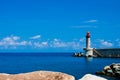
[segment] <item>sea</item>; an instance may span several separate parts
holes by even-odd
[[[50,53],[22,53],[18,52],[20,53],[0,53],[0,73],[6,73],[13,74],[24,73],[36,71],[51,71],[67,73],[68,74],[73,75],[76,79],[77,80],[81,78],[86,74],[91,74],[95,75],[95,72],[103,70],[104,66],[109,65],[113,63],[120,63],[120,58],[93,58],[77,57],[72,57],[73,53],[67,53],[61,52],[63,53],[58,52]],[[119,78],[108,77],[106,76],[101,76],[109,80],[120,80]],[[96,75],[99,76],[101,75]]]

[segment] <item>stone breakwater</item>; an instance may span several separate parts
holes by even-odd
[[[58,72],[44,71],[37,71],[33,72],[20,74],[0,74],[0,80],[75,80],[75,78],[71,75],[66,74],[64,73]]]
[[[107,66],[106,65],[102,71],[96,72],[96,74],[109,76],[112,77],[119,77],[120,79],[120,63],[115,63],[117,64],[114,63],[112,64]]]

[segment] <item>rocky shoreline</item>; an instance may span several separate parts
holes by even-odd
[[[120,78],[120,63],[115,63],[117,64],[114,63],[112,64],[107,66],[106,65],[102,71],[95,72],[97,73],[95,74],[102,75],[103,75],[111,77],[115,77]]]
[[[0,80],[75,80],[75,77],[71,75],[59,72],[45,71],[37,71],[33,72],[26,73],[16,74],[9,74],[1,73],[0,76]],[[88,74],[87,74],[80,79],[78,80],[108,80],[94,75]]]

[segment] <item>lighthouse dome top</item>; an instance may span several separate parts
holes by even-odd
[[[86,35],[86,38],[90,38],[90,32],[88,31]]]

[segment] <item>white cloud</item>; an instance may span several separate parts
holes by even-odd
[[[103,40],[100,40],[101,45],[104,47],[112,47],[113,45],[113,43]]]
[[[78,41],[70,41],[66,42],[59,39],[54,39],[52,42],[51,40],[50,47],[55,48],[67,48],[76,49],[80,49],[81,48],[79,39]]]
[[[25,46],[30,45],[30,42],[26,41],[20,41],[20,37],[16,36],[10,36],[3,38],[0,42],[0,47],[5,48],[10,48],[14,49],[20,46]]]
[[[34,42],[33,45],[35,48],[44,48],[48,47],[48,42]]]
[[[8,37],[3,38],[0,42],[0,46],[7,46],[11,45],[9,46],[14,45],[12,46],[17,45],[17,40],[19,40],[21,38],[17,36],[10,36]]]
[[[80,42],[85,42],[85,40],[86,42],[85,37],[81,38],[80,37]]]
[[[21,38],[17,36],[13,36],[12,39],[15,40],[19,40]]]
[[[7,37],[3,38],[3,41],[9,41],[7,42],[11,41],[15,41],[20,39],[20,37],[16,36],[9,36],[11,37]]]
[[[67,45],[73,49],[80,49],[81,48],[80,43],[81,42],[77,42],[71,41],[73,42],[67,42]]]
[[[117,42],[117,46],[119,46],[120,48],[120,39],[119,38],[115,40]]]
[[[37,35],[30,38],[31,39],[38,39],[42,36],[41,35]]]
[[[120,41],[120,39],[118,38],[114,41],[118,41],[116,42]]]
[[[55,48],[60,47],[66,47],[68,45],[64,44],[66,43],[62,41],[56,38],[52,41],[51,42],[50,46]]]
[[[75,26],[70,27],[73,28],[97,28],[97,26],[95,25],[89,25],[86,23],[95,23],[99,21],[94,19],[93,20],[83,21],[81,25]]]
[[[34,47],[42,47],[40,43],[39,42],[35,42],[33,43]]]
[[[97,26],[93,26],[87,25],[83,25],[81,26],[73,26],[73,28],[97,28]]]
[[[30,43],[26,41],[23,41],[19,42],[15,42],[15,45],[18,46],[25,46],[29,44]]]
[[[120,48],[120,42],[119,40],[118,45]]]
[[[0,49],[16,49],[23,48],[21,49],[28,48],[34,48],[32,49],[37,48],[39,49],[44,48],[61,48],[65,49],[80,50],[82,47],[83,46],[79,44],[83,44],[83,43],[85,39],[86,38],[82,38],[70,41],[64,41],[56,38],[52,40],[49,39],[49,40],[44,41],[40,40],[42,41],[36,40],[33,39],[41,38],[39,37],[34,37],[36,36],[32,37],[33,40],[27,39],[29,40],[23,40],[19,38],[21,37],[17,36],[9,36],[7,37],[6,37],[0,40]]]
[[[44,45],[48,45],[48,42],[43,42],[40,44]]]
[[[84,21],[84,23],[95,23],[99,21],[94,19],[92,20]]]

